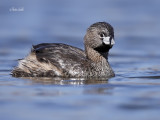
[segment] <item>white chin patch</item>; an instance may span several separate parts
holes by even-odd
[[[111,44],[110,41],[110,37],[103,37],[103,42],[107,45],[114,45],[115,43],[114,39],[111,39]]]

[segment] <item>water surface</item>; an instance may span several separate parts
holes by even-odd
[[[160,120],[159,110],[160,112],[160,66],[159,62],[160,58],[160,39],[160,23],[159,25],[160,18],[159,14],[160,10],[159,6],[160,2],[157,0],[129,0],[93,0],[95,1],[85,0],[78,1],[72,0],[64,0],[63,2],[58,0],[35,0],[29,1],[13,0],[15,1],[2,0],[0,3],[0,55],[0,120],[33,120],[37,119],[42,120],[72,120],[92,120],[108,119],[111,120]],[[69,79],[51,78],[17,78],[11,77],[10,73],[13,67],[17,65],[17,60],[26,56],[33,44],[37,44],[43,42],[56,42],[69,44],[83,49],[83,37],[88,26],[97,21],[106,21],[113,25],[115,29],[115,37],[116,43],[110,52],[109,61],[116,74],[116,76],[112,78],[100,79],[98,80],[94,79],[90,80],[73,78]],[[18,8],[23,8],[25,11],[10,11],[11,7]]]

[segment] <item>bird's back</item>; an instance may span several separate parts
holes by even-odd
[[[47,76],[45,77],[58,76],[62,76],[60,77],[66,76],[64,77],[82,76],[85,70],[86,69],[85,64],[87,64],[85,52],[82,50],[78,48],[64,44],[55,44],[47,43],[43,43],[33,46],[33,47],[30,54],[25,58],[19,61],[19,65],[12,71],[12,75],[16,77],[20,77],[18,76],[25,77],[40,77]]]

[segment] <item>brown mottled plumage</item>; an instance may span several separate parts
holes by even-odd
[[[114,44],[114,31],[111,25],[105,22],[97,22],[89,27],[86,34],[84,38],[84,41],[85,51],[82,50],[78,48],[68,45],[64,44],[48,43],[44,43],[34,46],[33,47],[30,54],[25,58],[19,61],[19,62],[18,66],[14,68],[11,74],[15,77],[110,77],[114,76],[114,73],[110,66],[108,62],[108,53]]]

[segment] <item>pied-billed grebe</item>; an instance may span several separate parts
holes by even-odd
[[[115,75],[113,71],[108,62],[108,53],[109,51],[115,43],[114,38],[114,32],[113,27],[109,24],[105,22],[99,22],[92,24],[87,30],[87,32],[84,38],[84,41],[85,51],[82,50],[78,48],[64,44],[48,43],[44,43],[33,46],[33,47],[29,55],[25,58],[20,60],[18,66],[14,68],[12,72],[12,76],[17,77],[112,77]]]

